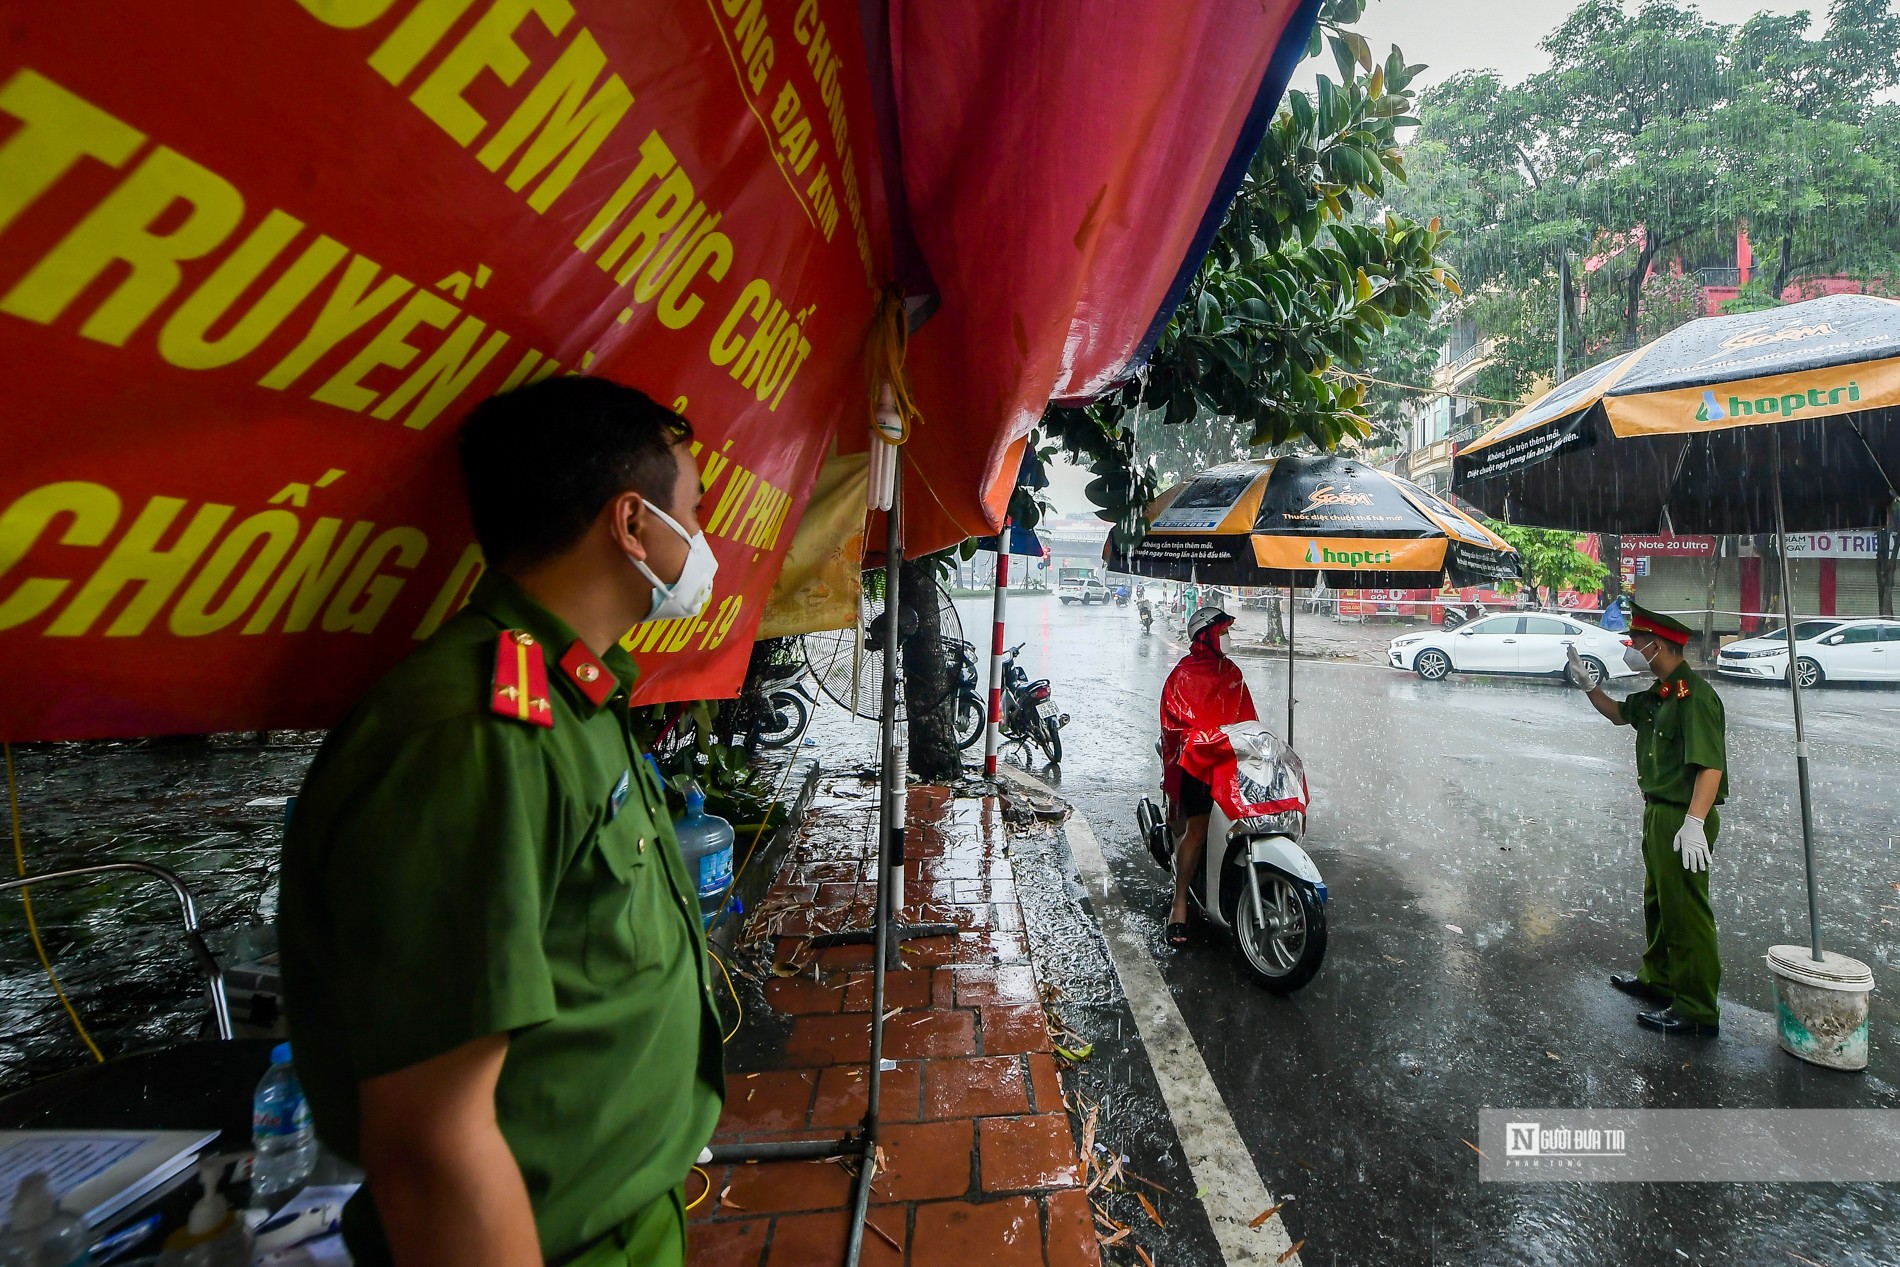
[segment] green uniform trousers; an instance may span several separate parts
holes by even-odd
[[[1709,898],[1709,871],[1688,872],[1673,844],[1688,812],[1685,806],[1647,800],[1644,813],[1643,852],[1645,871],[1643,902],[1647,944],[1638,979],[1671,994],[1676,1014],[1699,1023],[1718,1022],[1717,997],[1721,974],[1716,927]],[[1712,809],[1705,820],[1706,837],[1712,849],[1719,830],[1719,811]]]
[[[682,1186],[653,1201],[621,1226],[568,1263],[566,1267],[684,1267],[686,1259],[687,1231],[684,1209],[684,1190]]]

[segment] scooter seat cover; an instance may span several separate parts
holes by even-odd
[[[1175,768],[1207,784],[1216,803],[1231,821],[1294,812],[1306,813],[1309,795],[1302,765],[1294,751],[1256,719],[1221,727],[1186,732]]]

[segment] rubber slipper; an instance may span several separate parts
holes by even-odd
[[[1169,945],[1176,947],[1184,947],[1189,944],[1191,937],[1190,926],[1184,922],[1171,922],[1167,925],[1166,936]]]

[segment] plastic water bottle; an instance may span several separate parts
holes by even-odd
[[[291,1046],[287,1042],[274,1047],[271,1066],[256,1088],[253,1104],[253,1139],[255,1154],[250,1190],[254,1200],[261,1202],[298,1190],[307,1180],[316,1162],[316,1141],[307,1105],[293,1068]]]
[[[0,1235],[0,1267],[83,1267],[90,1262],[90,1240],[82,1218],[57,1208],[45,1173],[32,1173],[22,1179],[14,1195],[7,1227]]]
[[[702,917],[702,927],[709,927],[719,913],[732,880],[734,829],[726,819],[704,813],[704,795],[696,782],[689,781],[685,788],[686,813],[675,821],[676,833],[688,873],[695,881]]]

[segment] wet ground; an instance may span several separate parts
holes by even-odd
[[[26,867],[32,873],[122,859],[148,862],[175,870],[194,895],[209,943],[227,966],[270,949],[284,797],[294,793],[315,750],[316,735],[275,732],[269,745],[248,736],[115,743],[26,745],[13,748]],[[107,1056],[196,1035],[208,1017],[200,977],[182,940],[179,907],[168,888],[148,881],[114,877],[70,887],[33,889],[33,905],[48,952],[86,1028]],[[0,905],[0,1092],[91,1059],[50,990],[26,933],[18,897],[9,893]],[[10,856],[0,871],[11,877],[16,869]]]
[[[1788,698],[1782,690],[1726,685],[1734,800],[1725,810],[1713,892],[1725,959],[1723,1036],[1711,1042],[1665,1039],[1635,1026],[1632,1004],[1603,981],[1609,970],[1633,969],[1641,950],[1639,824],[1629,738],[1555,681],[1465,678],[1434,684],[1374,666],[1300,660],[1298,738],[1315,802],[1307,845],[1331,887],[1330,950],[1320,977],[1293,998],[1276,998],[1250,985],[1225,947],[1208,941],[1177,954],[1161,944],[1165,879],[1137,842],[1131,810],[1156,779],[1153,720],[1161,679],[1184,649],[1160,630],[1144,638],[1128,609],[1018,602],[1009,635],[1071,716],[1060,786],[1092,823],[1123,895],[1153,919],[1151,948],[1257,1166],[1308,1263],[1820,1262],[1832,1265],[1900,1262],[1900,1191],[1869,1185],[1481,1185],[1473,1151],[1480,1107],[1900,1107],[1900,1018],[1890,988],[1900,957],[1900,818],[1892,799],[1900,740],[1900,690],[1827,690],[1808,697],[1824,919],[1830,946],[1867,961],[1889,993],[1874,995],[1873,1067],[1855,1076],[1806,1067],[1776,1050],[1763,952],[1770,944],[1805,941],[1806,921]],[[1285,661],[1245,652],[1240,659],[1264,717],[1284,724]],[[984,620],[976,604],[961,604],[972,627]]]

